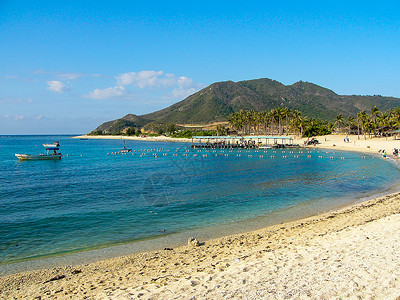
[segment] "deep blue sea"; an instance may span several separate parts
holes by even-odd
[[[0,136],[0,264],[8,263],[141,241],[154,241],[163,236],[186,233],[189,238],[193,230],[205,232],[214,230],[214,235],[223,234],[214,228],[230,228],[227,232],[236,232],[241,225],[257,220],[256,226],[260,227],[319,212],[386,191],[400,180],[400,169],[392,162],[366,154],[312,149],[298,150],[279,149],[270,150],[195,150],[185,143],[168,143],[133,141],[126,140],[126,147],[134,149],[129,155],[113,154],[123,147],[123,140],[87,140],[73,139],[68,136]],[[64,157],[58,161],[19,161],[13,154],[18,153],[38,154],[43,152],[42,143],[47,143],[59,140]]]

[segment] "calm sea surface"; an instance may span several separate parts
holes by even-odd
[[[0,141],[0,264],[48,256],[146,240],[154,241],[164,236],[200,230],[205,231],[229,225],[234,233],[236,226],[259,219],[258,226],[310,214],[357,200],[372,194],[386,191],[400,180],[400,171],[394,163],[363,154],[308,149],[304,150],[190,150],[190,144],[126,141],[126,146],[135,152],[124,155],[112,155],[123,147],[123,140],[86,140],[72,139],[67,136],[1,136]],[[38,154],[44,152],[41,144],[56,141],[60,141],[63,158],[59,161],[19,161],[13,154],[20,153]]]

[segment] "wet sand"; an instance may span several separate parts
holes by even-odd
[[[293,222],[271,226],[261,230],[205,241],[198,246],[186,246],[125,256],[83,265],[25,272],[0,278],[0,299],[85,299],[220,299],[224,298],[269,299],[293,298],[297,299],[364,298],[396,299],[400,294],[400,193],[374,199],[332,212]],[[338,144],[344,137],[328,136],[326,144],[323,138],[318,138],[322,143],[320,147],[350,150],[350,143]],[[391,144],[370,140],[368,145],[356,145],[352,150],[376,153],[383,143],[389,153]],[[328,144],[335,143],[335,147]]]

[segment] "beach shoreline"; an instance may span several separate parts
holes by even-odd
[[[193,139],[181,138],[175,138],[163,136],[153,136],[155,137],[149,136],[142,137],[138,136],[130,136],[110,135],[83,135],[79,136],[74,136],[70,138],[79,139],[96,139],[117,140],[130,140],[139,141],[160,142],[174,142],[191,143]]]
[[[400,249],[399,219],[400,207],[400,193],[394,193],[314,216],[245,233],[209,240],[199,247],[182,246],[177,248],[132,254],[78,266],[62,267],[24,272],[0,277],[0,297],[8,298],[19,297],[65,298],[70,297],[113,298],[178,298],[234,296],[239,298],[252,293],[255,298],[268,296],[272,298],[295,293],[287,288],[294,279],[300,280],[298,273],[310,274],[313,261],[305,265],[303,260],[310,259],[306,250],[311,245],[315,251],[315,258],[323,255],[324,251],[334,252],[337,257],[327,270],[336,271],[338,261],[353,272],[357,269],[353,262],[346,260],[347,265],[343,262],[345,255],[333,245],[326,246],[331,238],[341,243],[345,241],[352,242],[348,235],[355,239],[354,233],[367,230],[372,226],[370,235],[378,235],[382,226],[389,231],[387,238],[393,239],[392,251]],[[315,148],[362,152],[376,154],[385,147],[388,152],[400,141],[380,139],[363,141],[350,137],[350,143],[344,142],[344,136],[319,137],[320,143]],[[346,289],[353,291],[353,295],[363,293],[361,284],[349,286],[352,282],[328,288],[324,286],[321,278],[313,283],[310,278],[310,285],[304,284],[304,290],[299,289],[297,293],[304,292],[316,297],[341,296]],[[400,285],[396,280],[390,279],[372,292],[372,296],[382,294],[394,296]],[[277,274],[286,268],[280,265],[283,258],[287,267],[291,266],[293,274],[284,276],[286,281],[279,279]],[[378,279],[370,274],[357,274],[364,286]],[[359,242],[360,255],[368,250],[370,242],[369,238]],[[279,282],[273,292],[267,291],[261,285],[272,281]],[[252,273],[257,274],[265,272],[265,276],[257,276],[257,286],[249,277]],[[221,285],[228,281],[236,283],[222,290],[226,294],[221,294]],[[392,274],[398,274],[399,266],[394,262],[387,267],[394,268]],[[383,239],[378,246],[383,247],[387,244]],[[386,259],[393,261],[393,254]],[[320,283],[319,291],[314,284]],[[303,264],[297,260],[301,255]],[[376,247],[377,253],[384,250]],[[301,144],[304,139],[294,141]],[[126,139],[118,136],[112,139]],[[328,254],[327,262],[331,259]]]
[[[398,140],[391,137],[380,137],[364,138],[364,136],[339,134],[329,135],[316,137],[319,142],[316,146],[308,146],[305,148],[320,148],[324,149],[360,152],[372,154],[378,154],[378,150],[386,150],[390,156],[392,149],[395,148],[400,148],[400,139]],[[71,137],[77,139],[96,139],[119,140],[150,141],[148,142],[171,142],[192,143],[192,139],[184,138],[175,138],[163,136],[148,137],[124,136],[102,135],[95,136],[89,135],[82,135]],[[292,136],[293,140],[293,144],[298,144],[302,147],[304,142],[308,140],[308,138],[299,138],[295,136]],[[344,140],[348,136],[348,142]],[[193,140],[193,142],[198,142],[197,140]]]
[[[292,281],[291,276],[299,276],[299,272],[305,274],[315,267],[311,264],[298,264],[311,259],[307,249],[312,248],[320,264],[328,261],[332,264],[325,272],[331,267],[335,269],[339,259],[342,267],[358,274],[360,260],[355,262],[346,257],[346,251],[353,251],[368,265],[369,261],[365,262],[363,251],[373,251],[379,258],[380,248],[371,249],[371,242],[379,240],[379,245],[387,247],[380,235],[383,229],[389,231],[384,237],[394,239],[394,244],[386,248],[393,249],[394,255],[385,258],[393,263],[393,272],[390,277],[398,275],[400,262],[392,260],[400,247],[398,230],[400,226],[400,193],[380,197],[345,208],[300,220],[272,226],[251,232],[233,235],[207,241],[198,247],[184,246],[123,256],[78,266],[72,266],[32,271],[0,277],[0,296],[8,299],[15,296],[33,298],[41,296],[43,300],[51,297],[60,298],[69,297],[116,298],[123,297],[134,298],[140,295],[146,299],[163,298],[190,298],[194,296],[201,297],[208,295],[221,296],[218,286],[228,277],[240,279],[243,284],[235,285],[224,291],[229,295],[236,297],[255,290],[253,284],[247,277],[252,273],[262,272],[265,276],[257,275],[257,286],[272,279],[277,280],[279,273],[278,265],[293,269],[293,274],[285,274],[285,279],[270,296],[282,295],[285,291],[284,287]],[[311,281],[309,286],[303,287],[325,296],[340,295],[341,291],[348,290],[348,286],[326,290],[322,288],[324,282],[318,282],[322,290],[315,290]],[[395,295],[400,283],[393,280],[376,288],[386,289],[385,294]],[[351,244],[352,248],[337,249],[335,242],[341,243],[345,241]],[[364,235],[363,240],[354,245],[351,239],[357,237],[360,230]],[[271,273],[265,272],[260,264],[266,268],[276,270]],[[362,292],[362,286],[357,290],[357,294]],[[175,290],[174,295],[170,294],[171,289]],[[329,257],[329,252],[336,257]],[[382,276],[383,271],[377,275]]]

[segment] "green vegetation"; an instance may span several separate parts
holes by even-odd
[[[170,135],[178,131],[178,126],[177,128],[176,124],[170,123],[162,123],[152,122],[147,124],[143,127],[144,131],[153,133],[157,133],[159,135]]]
[[[374,106],[379,107],[385,112],[400,106],[400,99],[391,97],[383,97],[378,95],[370,96],[359,96],[355,95],[347,96],[338,95],[329,89],[311,83],[300,81],[288,86],[270,79],[263,78],[254,80],[235,82],[230,81],[214,83],[198,92],[171,106],[156,112],[140,116],[129,114],[120,119],[103,123],[91,133],[100,131],[104,134],[114,134],[123,132],[130,127],[138,128],[147,127],[153,132],[170,135],[174,130],[163,124],[208,124],[213,122],[228,121],[230,115],[244,110],[258,112],[262,112],[280,109],[286,109],[301,112],[301,116],[313,124],[312,120],[320,120],[335,123],[335,130],[343,132],[349,117],[354,117],[361,111],[370,111]],[[293,130],[288,122],[290,118],[281,117],[282,124],[277,127]],[[379,115],[374,112],[371,116],[375,123]],[[306,131],[305,123],[303,124],[303,135]],[[218,134],[222,134],[222,128],[218,128]],[[368,131],[368,126],[364,129]]]
[[[99,135],[103,135],[103,131],[99,130],[95,130],[91,132],[90,131],[89,135],[94,135],[95,136]]]
[[[142,132],[138,129],[137,131],[134,127],[130,127],[126,129],[125,134],[129,136],[139,136],[141,133]]]
[[[364,139],[367,135],[381,136],[388,135],[394,130],[400,129],[400,107],[395,108],[381,113],[376,106],[372,106],[370,115],[365,110],[358,112],[356,117],[348,116],[346,120],[340,113],[336,117],[336,121],[332,122],[304,117],[300,111],[283,108],[278,107],[269,111],[245,111],[243,110],[238,113],[234,113],[229,116],[229,120],[231,127],[238,131],[239,134],[247,135],[251,134],[288,135],[298,135],[304,137],[308,137],[331,134],[335,127],[337,133],[342,133],[364,135]]]
[[[331,127],[330,122],[318,120],[313,118],[309,119],[303,116],[301,112],[296,110],[292,110],[286,107],[284,108],[279,107],[268,111],[261,111],[257,112],[253,111],[245,111],[243,110],[238,113],[234,113],[229,116],[229,121],[231,125],[239,134],[248,135],[254,134],[255,135],[263,134],[270,135],[296,135],[309,137],[313,136],[331,134]]]

